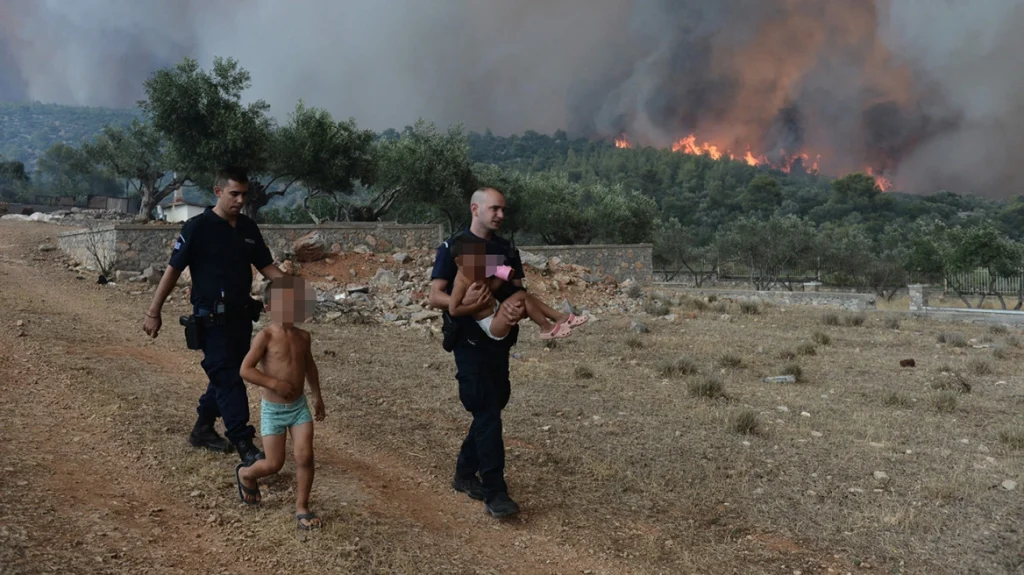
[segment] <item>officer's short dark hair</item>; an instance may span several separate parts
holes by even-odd
[[[248,171],[245,167],[239,166],[222,166],[217,171],[215,181],[215,186],[219,188],[223,188],[227,185],[229,181],[234,181],[240,184],[249,184]]]
[[[470,234],[461,234],[453,240],[451,248],[452,255],[457,257],[469,253],[483,253],[485,242],[479,238]]]

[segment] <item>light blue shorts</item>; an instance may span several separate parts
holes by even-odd
[[[266,436],[282,434],[286,432],[288,428],[304,424],[312,421],[312,416],[308,406],[307,397],[303,395],[294,402],[287,404],[272,403],[263,398],[261,408],[261,436]]]

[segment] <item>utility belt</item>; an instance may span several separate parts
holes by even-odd
[[[213,303],[212,309],[208,309],[204,306],[199,306],[194,314],[187,316],[180,316],[179,322],[185,329],[185,335],[187,348],[193,350],[202,350],[205,344],[205,328],[258,321],[263,309],[263,305],[260,301],[250,298],[245,298],[248,300],[240,303],[234,302],[228,305],[218,300]]]

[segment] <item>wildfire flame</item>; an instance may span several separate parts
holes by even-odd
[[[774,161],[770,160],[767,155],[755,156],[749,148],[740,156],[730,150],[706,141],[698,141],[696,134],[690,134],[672,144],[672,151],[684,153],[690,155],[706,155],[715,160],[725,158],[744,161],[750,166],[764,166],[788,173],[799,163],[808,173],[815,173],[819,171],[820,154],[814,156],[813,161],[808,153],[787,154],[784,150],[780,150],[778,159]],[[868,167],[864,171],[874,178],[877,186],[883,191],[887,191],[892,188],[892,181],[880,174],[875,174],[872,168]],[[625,134],[615,139],[616,148],[633,148]]]

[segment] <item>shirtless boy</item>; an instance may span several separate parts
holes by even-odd
[[[315,419],[321,422],[325,416],[325,409],[320,390],[318,370],[311,352],[310,333],[295,326],[310,315],[316,297],[311,288],[299,277],[285,276],[272,281],[264,293],[264,302],[272,323],[256,335],[239,373],[243,379],[262,388],[261,432],[266,458],[246,467],[241,464],[235,468],[240,499],[248,505],[258,505],[261,498],[257,479],[277,473],[283,466],[285,457],[286,431],[291,430],[297,482],[296,518],[299,529],[307,530],[322,526],[319,517],[309,509],[309,497],[314,475],[313,442],[313,423],[303,385],[308,381]]]
[[[468,234],[464,234],[453,241],[452,252],[458,269],[450,298],[449,312],[452,317],[470,315],[492,339],[501,340],[511,331],[512,325],[502,314],[497,314],[498,304],[493,308],[486,308],[473,314],[473,305],[463,305],[463,300],[470,286],[477,283],[486,283],[492,292],[496,292],[503,282],[511,281],[513,272],[509,266],[492,266],[488,264],[484,242]],[[572,333],[572,329],[587,322],[587,318],[571,314],[563,318],[546,316],[544,308],[536,298],[520,289],[506,299],[514,301],[523,301],[527,316],[541,328],[540,338],[545,340],[568,337]]]

